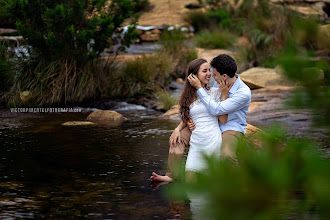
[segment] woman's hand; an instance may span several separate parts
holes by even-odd
[[[190,118],[187,123],[188,127],[189,130],[192,131],[195,129],[195,125],[191,118]]]
[[[170,137],[169,144],[170,142],[170,147],[173,148],[171,147],[176,147],[176,144],[180,143],[181,140],[180,129],[176,128],[173,132]]]

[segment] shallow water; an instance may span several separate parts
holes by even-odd
[[[171,219],[181,217],[167,198],[169,184],[161,186],[154,191],[149,179],[152,171],[165,173],[168,149],[168,137],[178,122],[158,119],[159,113],[155,111],[145,109],[141,106],[123,105],[115,109],[129,119],[119,127],[87,126],[68,127],[61,125],[65,121],[84,120],[90,112],[74,113],[11,113],[6,109],[0,110],[0,194],[0,218],[12,219],[21,218],[38,218],[55,219],[78,218],[105,219]]]

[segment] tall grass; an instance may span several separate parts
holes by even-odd
[[[163,106],[164,110],[168,110],[173,106],[177,104],[177,99],[174,97],[169,93],[165,90],[161,89],[157,89],[154,93],[155,96],[158,104],[161,104],[159,105]]]
[[[172,60],[172,69],[170,73],[172,78],[185,77],[185,72],[187,67],[190,62],[198,57],[197,50],[191,47],[190,42],[185,38],[185,33],[178,29],[170,31],[166,31],[162,34],[159,42],[162,47],[161,51],[158,52],[165,55],[163,56],[169,56]]]
[[[39,106],[49,106],[65,104],[78,103],[93,98],[98,97],[105,92],[105,77],[106,73],[103,69],[99,62],[89,62],[81,66],[76,62],[63,59],[51,62],[40,60],[33,62],[29,61],[21,66],[21,70],[17,74],[15,81],[11,89],[5,96],[9,106],[24,106],[28,105]],[[32,92],[31,103],[26,103],[19,99],[20,92],[27,91],[25,90]]]
[[[147,56],[145,55],[132,61],[126,62],[122,67],[115,69],[109,73],[108,80],[109,84],[107,90],[107,95],[111,97],[133,97],[137,95],[145,95],[150,96],[152,95],[152,91],[170,82],[170,73],[172,68],[172,59],[166,54],[159,53],[159,54]]]

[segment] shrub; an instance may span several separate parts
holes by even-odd
[[[260,136],[264,143],[264,149],[258,150],[248,142],[240,142],[238,148],[238,157],[240,161],[240,166],[235,166],[229,161],[212,158],[208,158],[208,170],[203,174],[197,174],[197,179],[195,183],[182,184],[173,191],[174,195],[180,195],[185,191],[189,192],[193,191],[199,198],[204,196],[206,201],[208,201],[207,205],[200,204],[203,209],[198,211],[205,214],[202,219],[232,219],[236,220],[247,219],[284,219],[288,216],[299,219],[305,216],[316,216],[321,219],[325,219],[328,214],[330,186],[330,177],[328,171],[330,167],[329,161],[324,159],[322,154],[317,150],[317,146],[307,140],[289,139],[284,149],[282,142],[285,137],[282,128],[277,128],[267,133],[271,135]]]
[[[201,11],[193,12],[189,12],[184,15],[184,20],[189,24],[194,27],[195,32],[197,33],[204,30],[208,30],[212,31],[215,28],[219,28],[219,26],[223,28],[231,27],[230,26],[232,22],[232,21],[227,12],[223,10],[219,9],[220,10],[212,11],[208,11],[205,13]]]
[[[208,29],[215,24],[211,25],[210,24],[210,20],[207,14],[201,11],[197,11],[195,12],[187,12],[184,16],[184,20],[193,27],[195,32],[197,33],[203,30]]]
[[[121,33],[121,25],[133,12],[134,2],[117,0],[109,1],[98,0],[88,1],[81,0],[65,1],[32,1],[10,0],[8,10],[16,20],[19,33],[23,36],[27,44],[31,47],[30,56],[25,59],[16,59],[16,65],[20,65],[17,71],[14,85],[5,97],[10,105],[27,105],[27,103],[21,103],[17,94],[25,90],[31,91],[34,99],[34,105],[57,105],[83,101],[87,99],[99,97],[104,94],[107,71],[110,67],[96,59],[108,47],[115,54],[124,50],[137,34],[132,25],[126,33]]]
[[[207,31],[203,32],[200,33],[195,36],[194,41],[195,41],[197,46],[200,47],[210,49],[230,48],[233,44],[235,41],[235,36],[229,32],[224,30],[223,31],[219,30],[212,32]]]
[[[144,11],[148,10],[151,6],[149,0],[134,0],[135,4],[133,11],[136,12]]]
[[[0,98],[2,95],[2,93],[8,91],[8,90],[12,84],[14,79],[14,73],[13,69],[12,64],[9,60],[8,54],[7,51],[8,45],[5,41],[1,41],[0,39],[0,89]]]
[[[5,28],[5,27],[9,28],[13,28],[15,27],[15,23],[11,21],[11,17],[9,12],[6,9],[9,4],[11,0],[0,0],[0,27]]]
[[[99,56],[105,48],[110,48],[119,42],[122,44],[115,50],[123,50],[135,36],[134,28],[130,28],[122,37],[119,32],[120,26],[126,18],[130,17],[134,6],[134,2],[116,0],[108,2],[101,0],[87,1],[83,0],[63,1],[31,1],[11,0],[8,9],[9,12],[17,22],[18,33],[23,36],[28,44],[44,59],[53,60],[69,59],[79,61],[83,63],[87,60],[93,59]]]

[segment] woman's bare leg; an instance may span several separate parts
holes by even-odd
[[[174,147],[170,147],[169,151],[168,160],[167,171],[165,176],[158,175],[157,173],[153,172],[151,177],[150,178],[151,181],[165,181],[169,182],[179,178],[180,165],[181,165],[183,154],[184,154],[185,146],[189,144],[191,133],[187,126],[185,128],[180,131],[181,138],[183,142],[184,143],[179,143]]]

